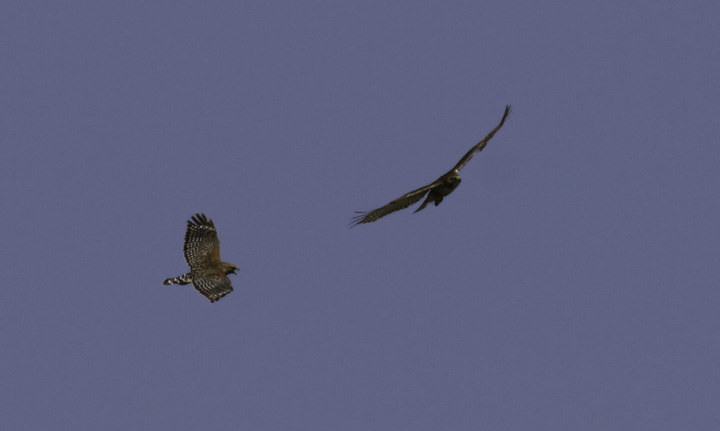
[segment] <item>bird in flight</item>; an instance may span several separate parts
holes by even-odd
[[[162,284],[167,285],[178,284],[183,285],[192,283],[196,290],[210,300],[211,303],[218,300],[233,290],[228,274],[233,274],[239,269],[236,265],[221,261],[220,256],[220,244],[214,223],[203,214],[197,213],[187,223],[187,227],[183,248],[185,259],[191,271],[178,277],[166,279]]]
[[[503,125],[511,110],[511,106],[507,105],[500,123],[482,140],[468,151],[452,169],[433,182],[427,185],[412,191],[379,208],[365,212],[355,211],[358,215],[352,218],[350,225],[351,228],[359,224],[370,223],[375,221],[389,214],[407,207],[414,204],[423,198],[427,193],[427,197],[420,207],[413,212],[415,213],[423,209],[432,201],[436,207],[440,204],[445,196],[449,195],[461,182],[461,178],[459,172],[473,156],[477,152],[481,151],[495,134]]]

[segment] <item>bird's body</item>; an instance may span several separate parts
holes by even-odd
[[[511,110],[511,106],[507,105],[504,114],[500,123],[481,141],[468,151],[458,163],[449,171],[430,184],[410,192],[384,206],[371,211],[363,212],[358,212],[358,215],[354,217],[350,223],[351,227],[360,224],[373,222],[391,213],[405,208],[418,202],[427,194],[427,198],[415,212],[417,212],[425,208],[428,204],[432,202],[437,206],[442,202],[445,197],[454,191],[461,182],[461,178],[459,172],[475,154],[483,149],[494,135],[503,125]]]
[[[162,283],[166,285],[177,284],[183,285],[192,283],[196,290],[213,302],[218,300],[232,291],[231,282],[227,276],[239,269],[236,265],[224,262],[220,258],[220,244],[214,223],[203,214],[198,213],[188,220],[183,249],[185,258],[191,271],[178,277],[167,279]]]
[[[437,206],[442,202],[443,198],[451,193],[458,187],[461,182],[461,178],[457,170],[454,169],[445,174],[433,183],[438,185],[432,188],[431,188],[425,200],[418,209],[413,212],[415,213],[425,208],[430,202],[434,202],[434,205]]]

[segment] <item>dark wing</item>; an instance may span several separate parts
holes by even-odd
[[[212,302],[214,302],[233,291],[230,279],[224,275],[205,275],[201,276],[197,276],[193,278],[193,285],[195,289]]]
[[[220,259],[220,244],[214,223],[203,214],[198,213],[188,221],[183,250],[185,258],[192,272],[193,271],[202,271],[207,268],[210,261]]]
[[[489,141],[494,135],[503,125],[506,119],[511,111],[511,106],[507,104],[504,114],[500,123],[481,141],[467,152],[459,162],[455,166],[453,169],[459,170],[463,168],[468,161],[472,158],[475,153],[480,151],[486,146]]]
[[[360,224],[373,222],[389,214],[407,207],[421,200],[426,194],[431,189],[439,184],[439,180],[436,180],[435,182],[410,192],[384,206],[371,211],[363,212],[357,211],[358,215],[352,218],[350,225],[350,227]]]

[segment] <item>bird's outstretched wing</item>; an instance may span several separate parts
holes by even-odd
[[[234,290],[228,277],[224,275],[215,274],[213,275],[206,275],[195,277],[194,276],[193,283],[194,288],[213,303]]]
[[[185,258],[191,270],[194,271],[206,267],[209,261],[214,260],[220,260],[220,244],[214,223],[203,214],[198,213],[192,217],[192,220],[188,220],[183,249]]]
[[[462,169],[473,156],[475,153],[480,151],[486,146],[489,141],[494,135],[503,125],[506,119],[509,115],[511,111],[511,106],[507,105],[501,121],[486,137],[468,151],[456,165],[453,169],[459,170]]]
[[[423,198],[427,193],[431,189],[439,184],[439,179],[434,182],[410,192],[379,208],[367,212],[355,211],[359,214],[351,219],[350,227],[360,224],[373,222],[389,214],[407,207],[414,204]]]

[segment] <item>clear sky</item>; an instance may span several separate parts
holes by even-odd
[[[0,8],[0,197],[2,204],[0,318],[0,428],[7,430],[536,430],[720,430],[720,145],[720,4],[708,1],[579,2],[575,1],[394,2],[390,1],[145,1],[5,1]],[[181,246],[188,217],[202,211],[218,225],[223,259],[241,266],[232,293],[213,305],[189,286],[162,286],[162,280],[186,272]],[[514,109],[500,133],[462,170],[463,183],[440,205],[412,215],[413,207],[350,230],[347,225],[356,210],[371,210],[437,178],[498,123],[507,104]]]

